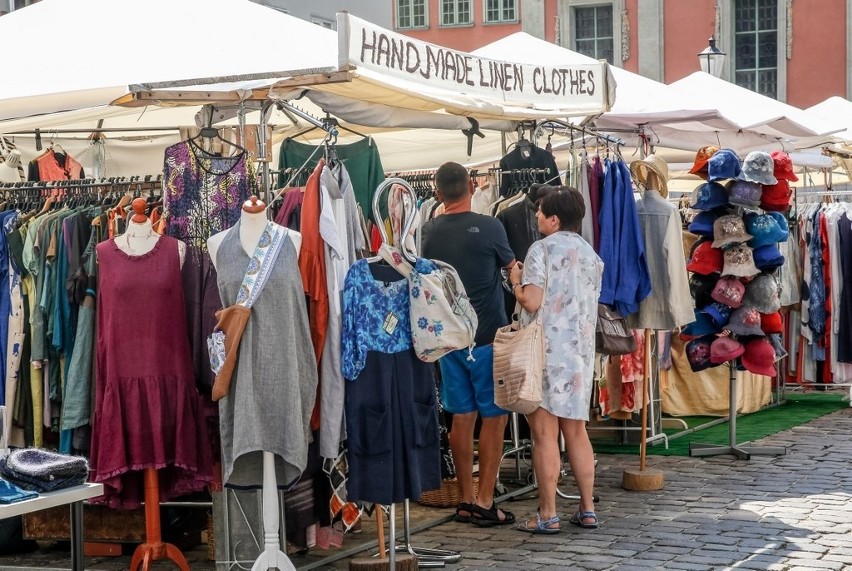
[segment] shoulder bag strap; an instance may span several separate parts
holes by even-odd
[[[250,308],[256,303],[268,280],[275,262],[287,237],[287,229],[270,221],[266,226],[259,240],[249,264],[242,282],[236,303]]]
[[[408,278],[415,268],[406,260],[398,250],[384,242],[379,248],[378,255],[392,267],[401,274],[407,278]]]

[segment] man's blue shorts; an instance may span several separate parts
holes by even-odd
[[[496,406],[494,402],[493,377],[493,349],[491,344],[475,347],[472,352],[475,361],[468,360],[468,349],[460,349],[447,354],[439,360],[442,377],[441,402],[445,411],[455,414],[463,414],[477,411],[484,418],[507,414],[508,412]]]

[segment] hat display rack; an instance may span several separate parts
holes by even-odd
[[[689,454],[696,457],[730,455],[747,461],[751,455],[786,455],[786,447],[766,447],[737,444],[737,369],[772,377],[777,375],[775,363],[785,356],[771,336],[781,334],[780,287],[772,272],[785,262],[776,244],[788,240],[789,228],[781,204],[790,200],[788,181],[796,179],[789,156],[784,153],[751,152],[742,162],[732,149],[705,148],[698,151],[691,173],[706,180],[693,191],[689,207],[697,212],[688,229],[699,237],[691,252],[687,268],[691,272],[690,289],[695,301],[695,321],[682,330],[681,335],[686,339],[685,352],[693,372],[727,364],[729,368],[729,443],[725,445],[690,442]]]

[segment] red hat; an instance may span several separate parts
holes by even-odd
[[[788,181],[784,179],[778,179],[778,183],[774,185],[764,185],[761,197],[761,206],[764,210],[775,211],[783,211],[789,208],[791,192]]]
[[[753,373],[773,377],[777,374],[774,364],[775,358],[775,350],[769,341],[765,338],[761,337],[750,341],[745,344],[745,351],[741,358],[742,365],[749,371]]]
[[[773,151],[771,155],[774,165],[774,177],[779,180],[795,181],[794,182],[799,180],[793,169],[793,164],[789,155],[783,151]]]
[[[778,333],[783,333],[783,326],[780,312],[776,312],[772,313],[760,313],[761,323],[761,329],[766,335]]]
[[[739,308],[742,304],[746,289],[742,282],[738,278],[731,276],[727,276],[719,279],[710,295],[712,299],[729,307],[734,309]]]
[[[713,247],[711,242],[707,241],[698,245],[693,253],[690,261],[687,266],[687,270],[693,272],[705,275],[721,271],[724,264],[723,255],[723,251]]]
[[[714,154],[720,149],[716,146],[704,146],[696,154],[693,166],[689,171],[690,174],[694,174],[706,180],[708,173],[708,166],[707,164],[710,158]]]
[[[740,342],[728,337],[720,337],[713,341],[710,347],[710,362],[716,364],[720,364],[740,357],[746,351]]]

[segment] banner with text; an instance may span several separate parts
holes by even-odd
[[[435,45],[384,29],[346,13],[338,13],[339,57],[341,67],[350,64],[361,70],[369,70],[383,76],[402,79],[414,83],[490,100],[565,109],[575,106],[587,112],[604,112],[609,110],[611,105],[607,83],[608,71],[605,62],[553,67],[498,61]]]

